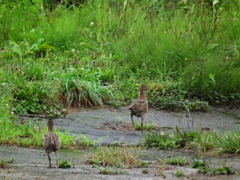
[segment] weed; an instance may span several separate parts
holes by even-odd
[[[196,144],[201,148],[199,149],[204,150],[215,149],[221,152],[234,153],[239,153],[240,147],[239,138],[240,128],[236,131],[238,132],[233,132],[229,131],[222,134],[223,133],[217,132],[205,132],[201,134],[200,138],[196,140],[195,144]]]
[[[115,167],[126,168],[141,167],[148,166],[148,164],[140,160],[138,155],[134,150],[126,149],[128,148],[110,147],[99,147],[91,153],[86,157],[85,157],[87,165],[88,164],[93,164],[105,166],[111,166]]]
[[[74,164],[67,161],[67,160],[63,160],[59,162],[59,168],[70,168],[74,166]]]
[[[164,176],[162,177],[166,178],[166,175],[164,173],[165,170],[169,170],[170,169],[168,165],[166,164],[164,164],[159,167],[160,168],[155,169],[155,175],[158,176]]]
[[[0,168],[10,168],[11,167],[7,161],[5,160],[0,160]]]
[[[150,147],[157,147],[161,149],[174,149],[178,148],[178,147],[174,138],[173,135],[169,134],[163,134],[151,133],[145,136],[145,143],[144,141],[145,146]]]
[[[96,106],[103,106],[103,104],[107,102],[111,97],[112,96],[111,92],[108,87],[106,87],[102,86],[99,80],[94,81],[96,82],[91,82],[84,80],[80,80],[81,76],[77,74],[73,74],[65,73],[61,80],[63,89],[62,94],[62,96],[61,94],[64,103],[68,106],[78,107],[82,105],[91,107]],[[73,69],[72,71],[77,71],[77,69]]]
[[[230,175],[235,173],[230,169],[232,168],[225,166],[224,166],[216,169],[211,169],[207,167],[201,167],[199,168],[199,172],[204,173],[202,174],[213,175]]]
[[[176,171],[174,174],[178,177],[182,177],[185,176],[184,172],[180,171]]]
[[[212,141],[215,147],[219,149],[220,151],[230,153],[240,153],[240,136],[239,138],[240,132],[240,127],[239,130],[237,132],[233,132],[229,131],[224,133],[225,134],[215,133],[211,134],[212,136]]]
[[[204,161],[200,160],[194,160],[190,165],[190,167],[195,168],[202,168],[207,167],[206,163]]]
[[[99,167],[100,173],[101,174],[105,174],[109,175],[110,174],[114,175],[119,174],[126,174],[126,172],[122,171],[116,171],[113,169],[109,167],[105,167],[101,169]]]
[[[143,169],[142,172],[144,174],[148,174],[149,173],[148,169]]]
[[[185,165],[189,164],[189,160],[188,162],[187,159],[184,157],[172,157],[170,158],[164,159],[164,163],[171,165],[185,166]]]
[[[156,124],[150,123],[152,124],[144,124],[142,128],[141,125],[142,124],[136,124],[135,128],[136,130],[140,130],[151,131],[157,128]]]
[[[180,147],[183,147],[189,144],[194,141],[194,140],[199,138],[200,134],[199,132],[193,131],[188,132],[182,129],[179,129],[177,126],[176,128],[176,132],[174,134],[176,140],[176,144]]]
[[[187,132],[178,128],[177,127],[176,132],[172,133],[151,133],[145,136],[145,146],[150,147],[158,147],[161,149],[175,149],[177,148],[187,146],[185,145],[189,144],[195,139],[199,137],[199,133],[197,132]]]

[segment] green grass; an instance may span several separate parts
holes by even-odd
[[[20,140],[20,135],[26,132],[18,125],[15,114],[44,114],[54,116],[60,116],[64,114],[63,109],[70,107],[89,107],[109,105],[114,106],[128,105],[137,96],[140,85],[144,83],[149,85],[148,99],[150,105],[164,109],[193,111],[194,110],[206,110],[209,104],[230,104],[238,107],[240,103],[240,55],[239,51],[240,37],[239,33],[240,29],[240,5],[239,1],[220,1],[214,6],[210,1],[204,3],[189,1],[185,3],[177,1],[162,1],[156,2],[151,0],[115,1],[82,1],[69,7],[69,0],[60,5],[43,0],[33,1],[25,0],[20,3],[4,1],[0,4],[0,91],[0,121],[6,121],[15,132],[1,130],[4,135],[1,139],[1,143],[21,144],[22,146],[34,144],[30,138]],[[174,143],[168,142],[163,147],[175,146]],[[33,126],[31,131],[38,131]]]
[[[165,150],[170,149],[174,149],[178,148],[178,145],[177,145],[173,136],[174,135],[168,134],[163,134],[151,133],[145,136],[144,146],[145,145],[147,147],[158,147],[159,149],[163,149]]]
[[[195,168],[203,168],[207,166],[206,164],[207,163],[202,160],[194,160],[190,165],[190,167]]]
[[[6,169],[11,168],[10,162],[7,161],[3,159],[1,159],[0,162],[0,168],[2,168]]]
[[[145,136],[144,145],[147,147],[157,147],[164,150],[169,149],[174,149],[186,147],[202,151],[203,152],[212,151],[216,151],[222,153],[234,153],[239,154],[240,152],[240,143],[239,145],[240,139],[239,141],[240,133],[240,126],[236,132],[231,131],[223,132],[225,133],[214,131],[209,131],[199,132],[193,131],[188,132],[177,128],[175,132],[171,133],[150,133]]]
[[[127,172],[115,170],[109,167],[106,167],[102,168],[98,168],[100,172],[100,174],[111,175],[109,174],[113,175],[122,174],[127,174]]]
[[[170,149],[175,149],[184,147],[190,145],[194,140],[199,138],[200,134],[199,133],[194,131],[190,132],[185,131],[178,128],[176,128],[176,131],[172,133],[150,133],[145,136],[144,145],[147,147],[157,147],[160,149],[165,149],[163,150]]]
[[[239,137],[240,133],[240,128],[237,128],[239,129],[235,132],[229,131],[223,133],[217,132],[208,132],[204,133],[199,137],[201,138],[196,141],[197,146],[202,150],[205,151],[209,150],[214,149],[220,152],[227,153],[236,153],[236,154],[240,153],[240,145],[239,141],[240,141]]]
[[[185,176],[184,172],[180,171],[177,171],[173,173],[177,176],[175,177],[181,177]]]
[[[0,143],[2,144],[6,144],[19,146],[24,147],[41,147],[42,145],[42,139],[43,135],[47,133],[47,127],[42,128],[39,123],[38,123],[34,125],[31,120],[27,121],[23,124],[20,123],[18,119],[8,119],[8,114],[5,114],[5,119],[0,120]],[[76,137],[71,135],[67,132],[60,132],[60,129],[56,129],[56,133],[59,135],[62,142],[62,148],[66,148],[70,146],[74,146],[76,138]]]
[[[220,167],[216,169],[211,169],[207,167],[203,167],[199,168],[199,172],[204,173],[202,174],[213,175],[229,175],[234,174],[234,172],[231,168],[226,166],[221,166],[223,167]]]
[[[150,124],[143,124],[143,127],[141,127],[141,124],[136,124],[135,129],[136,130],[140,130],[151,131],[157,128],[156,124],[152,123]]]
[[[185,157],[172,157],[170,158],[164,159],[164,163],[171,165],[184,166],[185,166],[190,163],[189,162]]]
[[[69,168],[73,167],[74,164],[70,162],[67,161],[67,160],[63,160],[59,162],[59,168]]]
[[[126,168],[143,167],[148,166],[148,163],[141,161],[138,154],[134,149],[125,148],[113,147],[100,147],[96,149],[95,149],[88,155],[85,158],[87,164],[91,164],[105,166],[109,166],[122,168]]]

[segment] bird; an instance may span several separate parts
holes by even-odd
[[[129,109],[131,112],[130,116],[131,114],[132,126],[134,130],[135,128],[134,123],[133,116],[140,117],[141,117],[141,131],[143,131],[143,124],[145,117],[146,112],[147,114],[148,109],[148,105],[147,98],[145,94],[145,93],[148,89],[148,86],[144,84],[143,84],[140,89],[140,97],[139,95],[138,99],[134,100],[131,104],[129,108]]]
[[[48,132],[44,135],[42,139],[42,143],[48,157],[49,162],[49,166],[50,168],[52,167],[51,163],[51,159],[50,154],[51,152],[55,152],[56,158],[56,168],[58,168],[58,163],[57,152],[61,147],[61,141],[59,137],[54,131],[53,119],[49,119],[47,124],[48,128]]]

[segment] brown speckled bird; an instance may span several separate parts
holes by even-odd
[[[148,89],[147,84],[146,86],[145,84],[141,86],[140,91],[140,97],[139,95],[138,99],[134,100],[131,104],[129,108],[131,112],[131,116],[132,124],[133,128],[135,128],[133,118],[133,116],[140,117],[141,117],[141,128],[143,131],[143,124],[145,116],[146,113],[148,109],[148,105],[147,98],[145,94],[145,91],[149,90]]]
[[[59,150],[61,146],[61,141],[58,135],[54,133],[53,122],[53,120],[51,119],[49,119],[47,125],[48,126],[48,130],[47,134],[43,136],[42,140],[43,142],[43,146],[47,154],[49,162],[49,167],[53,167],[51,165],[51,159],[50,154],[51,152],[55,152],[56,158],[56,168],[58,168],[58,161],[57,154],[57,150]]]

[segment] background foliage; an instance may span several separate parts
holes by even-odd
[[[209,103],[219,104],[224,103],[236,106],[240,104],[240,55],[239,51],[240,39],[240,0],[234,0],[173,0],[117,0],[33,0],[9,1],[3,0],[0,4],[0,113],[1,124],[8,119],[13,120],[14,114],[27,114],[25,113],[60,115],[63,108],[72,107],[112,105],[110,106],[128,105],[137,95],[139,87],[142,83],[148,84],[150,88],[148,94],[149,102],[153,106],[175,110],[192,110],[205,109]]]

